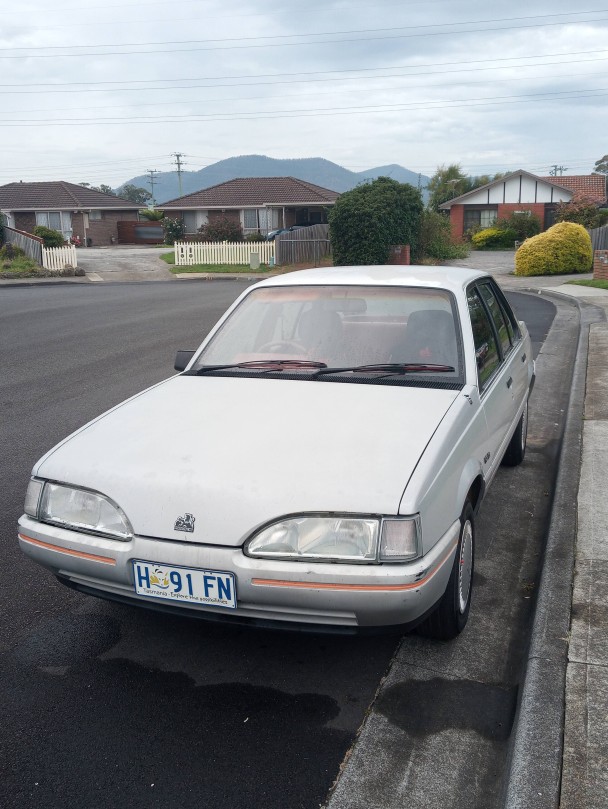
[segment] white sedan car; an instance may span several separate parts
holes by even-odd
[[[466,625],[472,594],[476,512],[501,462],[514,465],[522,461],[526,445],[528,398],[535,376],[529,335],[491,277],[465,268],[381,267],[320,268],[282,275],[249,287],[225,314],[196,351],[178,351],[176,375],[111,409],[58,444],[34,466],[18,531],[21,549],[68,585],[89,594],[205,618],[227,618],[253,624],[305,625],[349,631],[374,626],[422,627],[430,635],[449,640]]]

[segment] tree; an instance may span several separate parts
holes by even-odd
[[[432,210],[439,210],[440,205],[454,198],[506,176],[505,172],[492,175],[466,176],[459,164],[452,164],[447,167],[443,165],[438,168],[427,185],[427,189],[430,193],[428,207]]]
[[[427,186],[429,197],[428,205],[431,210],[438,210],[441,204],[465,193],[472,189],[471,179],[464,174],[459,164],[452,164],[448,166],[443,165],[439,167],[431,178]]]
[[[148,221],[159,221],[163,220],[164,216],[164,211],[157,209],[143,209],[138,212],[140,216],[144,219]]]
[[[561,202],[556,205],[556,222],[569,222],[579,224],[588,229],[596,228],[604,224],[607,218],[605,212],[600,211],[597,204],[594,200],[579,193],[575,193],[569,202]]]
[[[413,255],[418,253],[418,236],[423,206],[420,192],[409,184],[403,184],[387,177],[380,177],[372,182],[359,185],[339,197],[329,214],[329,225],[333,256],[335,265],[360,265],[383,264],[387,262],[391,245],[409,244]]]
[[[91,190],[96,191],[114,196],[116,196],[116,194],[112,188],[108,185],[102,184],[99,186],[93,186],[86,182],[82,182],[78,184]]]
[[[605,174],[608,174],[608,154],[606,154],[602,157],[596,161],[594,168],[594,172]]]
[[[118,189],[118,195],[136,204],[145,205],[151,200],[152,194],[144,188],[135,186],[134,184],[126,184]]]

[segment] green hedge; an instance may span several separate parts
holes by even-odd
[[[515,275],[524,276],[583,273],[591,271],[593,262],[593,252],[590,236],[582,225],[562,221],[544,232],[528,239],[520,246],[515,255]]]
[[[391,245],[410,244],[412,257],[417,257],[419,253],[418,238],[423,207],[421,193],[411,185],[399,183],[391,178],[380,177],[372,182],[362,184],[342,194],[331,209],[328,218],[334,265],[375,265],[387,263]]]

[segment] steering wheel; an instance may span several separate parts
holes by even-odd
[[[275,341],[268,342],[258,348],[257,351],[261,353],[267,352],[277,354],[282,353],[303,355],[307,353],[306,349],[300,342],[286,340],[284,341]]]

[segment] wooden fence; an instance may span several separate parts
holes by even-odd
[[[175,265],[184,266],[199,264],[215,264],[250,265],[252,254],[257,254],[261,264],[274,264],[275,252],[275,242],[270,242],[175,242],[174,248],[175,254]]]
[[[592,247],[594,251],[608,249],[608,225],[590,230],[589,231],[592,243]]]
[[[42,239],[22,231],[4,225],[4,238],[6,242],[14,245],[24,251],[27,256],[42,266],[42,254],[43,246]]]
[[[329,238],[329,227],[325,224],[319,224],[279,234],[276,238],[276,263],[282,265],[304,263],[318,264],[323,259],[331,255],[331,246]]]
[[[77,267],[77,253],[74,245],[64,245],[64,246],[52,248],[46,248],[42,247],[42,266],[47,269],[54,270],[61,270],[68,266],[75,268]]]

